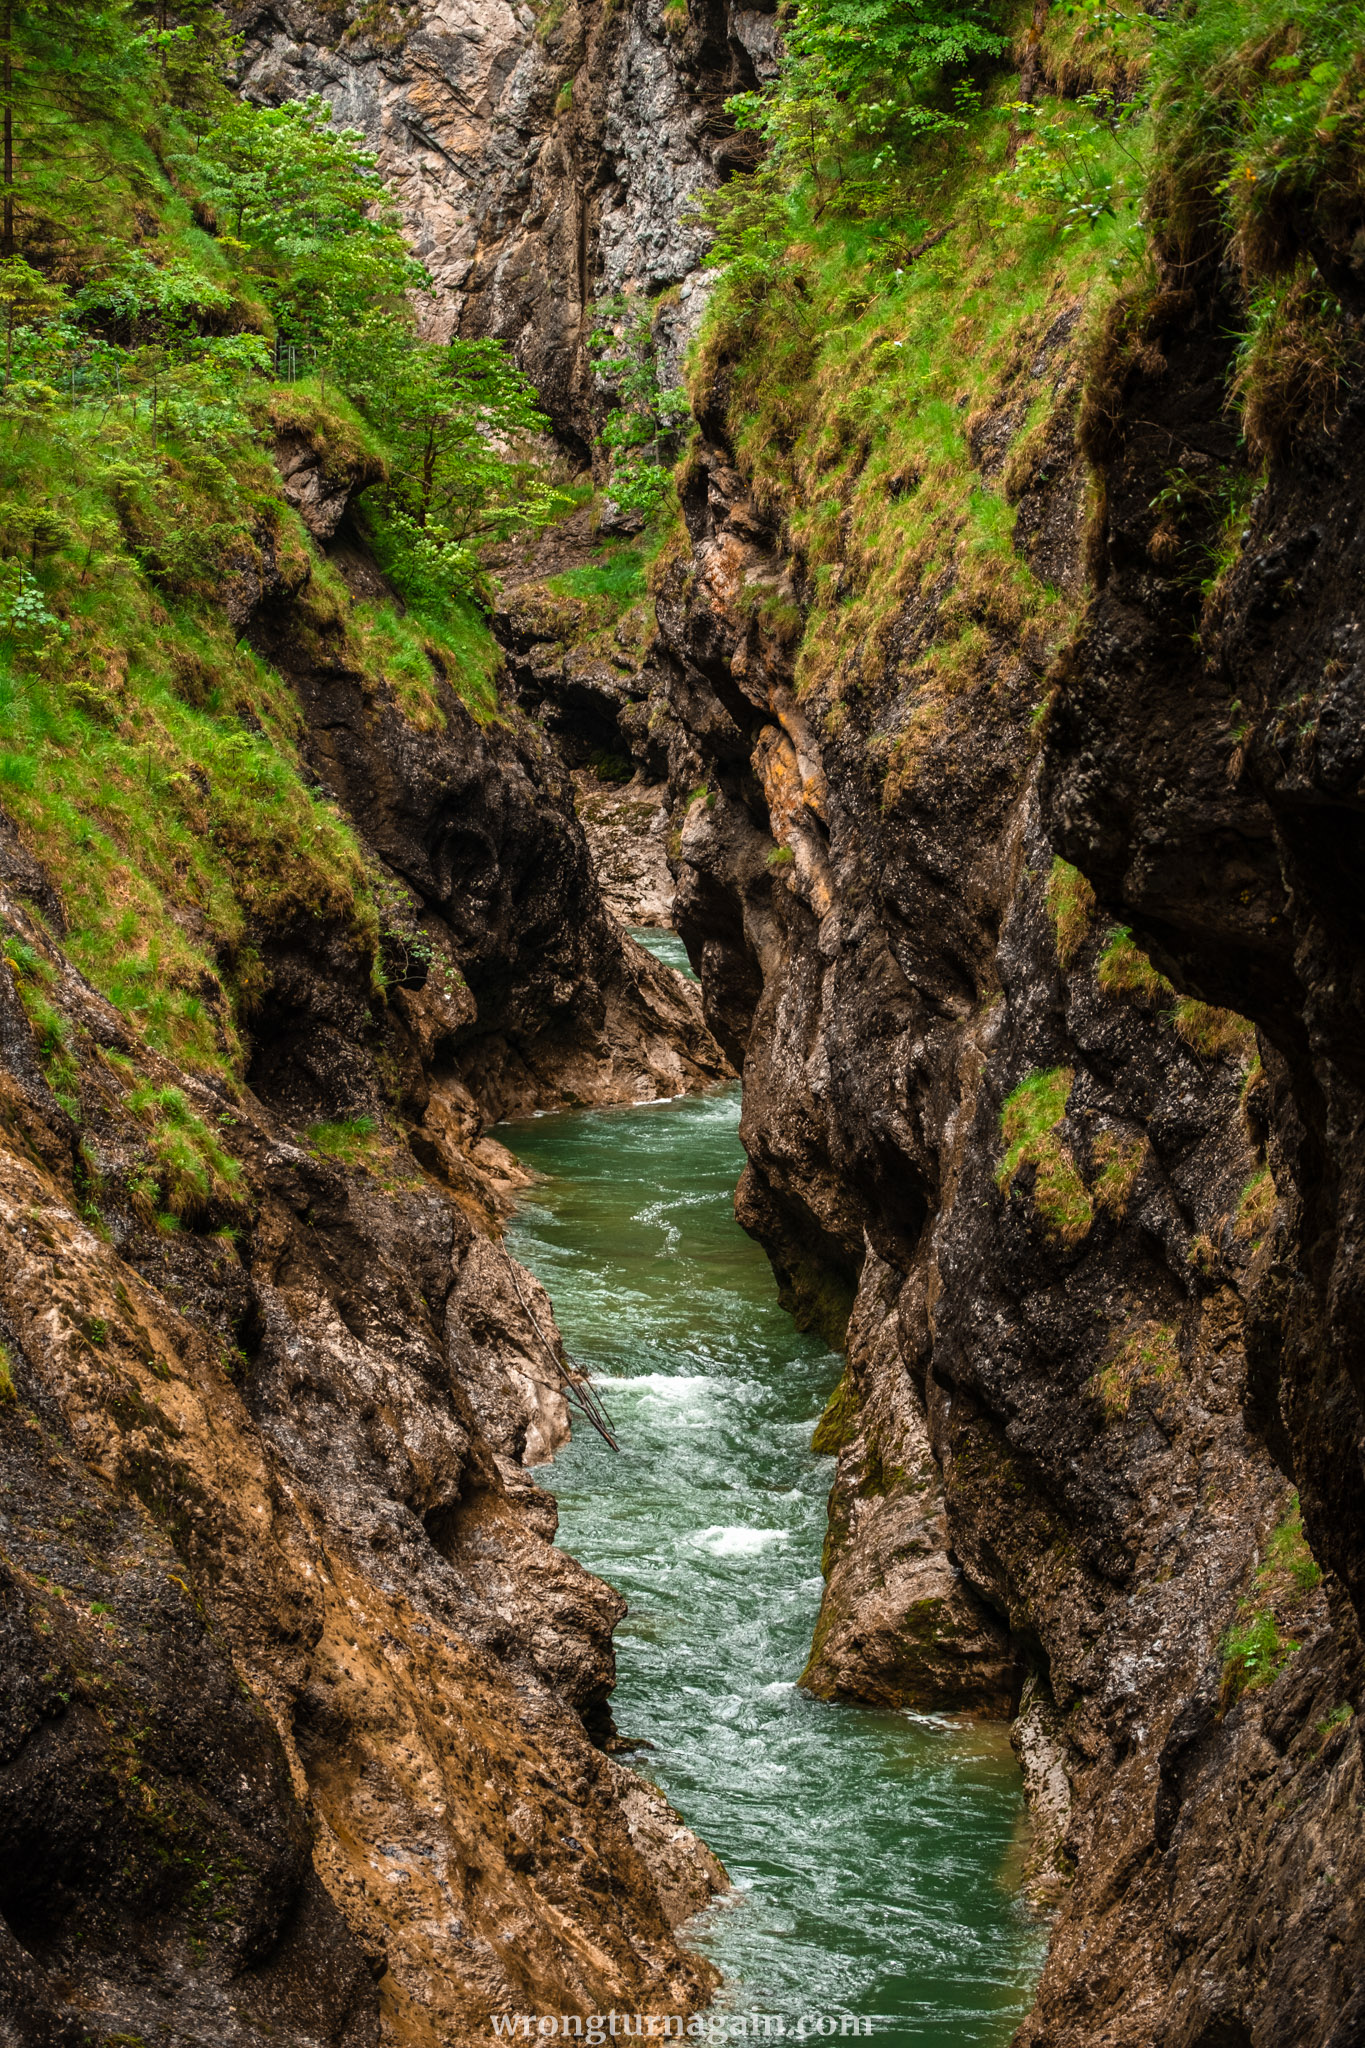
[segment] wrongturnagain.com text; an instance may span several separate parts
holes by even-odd
[[[809,2013],[791,2016],[754,2011],[697,2015],[685,2021],[681,2015],[611,2013],[584,2017],[570,2014],[494,2014],[491,2019],[492,2035],[519,2041],[565,2039],[583,2042],[583,2048],[604,2048],[604,2044],[617,2039],[718,2041],[778,2039],[801,2041],[838,2036],[867,2037],[873,2033],[873,2018],[849,2014]]]

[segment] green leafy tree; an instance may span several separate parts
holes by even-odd
[[[334,128],[331,108],[317,95],[271,108],[233,101],[185,162],[225,230],[238,243],[286,257],[309,253],[326,243],[349,237],[382,238],[393,231],[393,211],[373,153],[366,149],[361,131]]]
[[[337,362],[339,348],[376,308],[397,309],[404,291],[427,281],[403,242],[389,195],[360,131],[336,128],[326,102],[316,96],[270,109],[234,102],[203,138],[196,152],[181,159],[216,215],[229,248],[243,251],[273,313],[281,340],[294,344],[325,379]]]
[[[481,586],[476,554],[480,544],[553,519],[569,501],[547,481],[530,445],[549,428],[533,388],[499,341],[456,339],[444,345],[420,341],[402,317],[378,312],[356,326],[337,349],[337,375],[377,428],[389,453],[390,477],[377,499],[390,551],[397,548],[429,583],[447,590],[475,591]]]
[[[141,42],[155,60],[163,98],[193,123],[219,112],[230,102],[225,80],[242,43],[219,0],[182,0],[173,5],[170,0],[139,0],[134,16],[142,21]]]
[[[70,235],[75,217],[92,204],[89,181],[78,182],[72,172],[82,158],[88,172],[101,150],[99,131],[109,124],[133,124],[136,87],[145,88],[150,58],[144,41],[134,32],[125,0],[0,0],[0,258],[15,255],[22,229],[62,240]]]
[[[610,462],[610,496],[620,510],[652,517],[671,496],[671,463],[660,458],[676,455],[676,429],[688,410],[684,392],[661,384],[652,310],[649,300],[618,294],[596,305],[597,327],[589,338],[589,352],[599,379],[613,400],[600,440]]]
[[[846,194],[850,183],[847,158],[873,141],[882,143],[869,165],[873,178],[885,177],[895,166],[899,152],[918,135],[960,127],[978,99],[968,74],[977,63],[1003,55],[1008,42],[998,0],[804,0],[787,28],[785,53],[777,81],[764,92],[735,95],[726,104],[738,127],[757,130],[788,179],[808,179],[817,217],[835,193]]]
[[[12,376],[16,330],[40,323],[47,324],[64,310],[68,297],[62,287],[47,280],[20,256],[11,255],[0,260],[0,313],[5,325],[5,348],[3,388],[8,389]]]

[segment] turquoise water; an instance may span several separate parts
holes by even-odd
[[[876,2016],[876,2038],[917,2048],[1002,2048],[1027,2006],[1042,1953],[1040,1931],[1011,1895],[1022,1822],[1019,1775],[1003,1729],[815,1702],[796,1689],[818,1608],[825,1505],[833,1465],[809,1452],[811,1428],[838,1375],[838,1360],[779,1311],[766,1259],[732,1220],[732,1191],[741,1166],[738,1089],[658,1105],[548,1117],[501,1128],[498,1135],[541,1175],[508,1231],[512,1250],[547,1284],[571,1356],[593,1371],[622,1443],[615,1455],[586,1426],[541,1478],[559,1497],[563,1546],[625,1593],[631,1610],[617,1631],[619,1682],[612,1706],[619,1729],[654,1746],[634,1758],[721,1857],[740,1890],[687,1929],[727,1975],[720,2004],[796,2015],[841,2010]]]
[[[654,928],[631,928],[630,935],[643,947],[657,958],[679,970],[687,979],[695,982],[698,978],[691,966],[684,944],[677,934],[669,930]]]

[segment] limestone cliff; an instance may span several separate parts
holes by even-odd
[[[661,314],[661,337],[674,372],[700,316],[705,233],[688,202],[754,153],[721,111],[725,97],[771,75],[778,49],[773,9],[735,7],[722,0],[683,9],[648,0],[617,8],[594,0],[554,0],[539,10],[498,0],[421,0],[415,5],[315,4],[315,0],[266,0],[236,7],[245,38],[241,84],[246,95],[272,102],[320,92],[343,121],[364,131],[401,205],[414,247],[434,281],[428,320],[432,333],[492,334],[507,340],[535,382],[563,444],[585,458],[600,409],[586,348],[594,301],[620,291],[675,295]]]
[[[848,1371],[816,1442],[838,1453],[823,1609],[805,1682],[823,1695],[1011,1712],[1036,1814],[1031,1889],[1059,1910],[1037,2005],[1021,2043],[1346,2043],[1361,2027],[1358,1541],[1352,1210],[1350,807],[1358,766],[1351,644],[1358,535],[1353,408],[1271,471],[1211,617],[1158,530],[1171,466],[1234,463],[1233,433],[1208,396],[1229,370],[1228,315],[1173,291],[1126,345],[1085,448],[1104,467],[1104,521],[1095,527],[1076,435],[1078,306],[1056,298],[1019,331],[995,387],[977,394],[965,438],[980,489],[1001,482],[1016,507],[1013,550],[1084,622],[1071,651],[974,574],[965,540],[941,546],[909,600],[884,606],[875,664],[811,573],[777,463],[736,460],[729,362],[697,396],[705,437],[683,494],[691,547],[657,591],[683,935],[700,970],[711,1027],[744,1069],[747,1169],[736,1200],[798,1314],[848,1341]],[[970,664],[937,689],[934,650],[958,640],[964,603],[975,634]],[[865,439],[842,484],[844,534],[856,521]],[[836,564],[836,601],[859,600],[857,573]]]
[[[142,1051],[69,961],[60,889],[7,833],[0,1019],[9,1150],[1,1174],[7,1485],[5,1824],[12,1868],[0,1971],[24,2047],[161,2025],[181,2040],[461,2041],[501,2005],[697,2004],[710,1980],[668,1930],[720,1877],[699,1846],[659,1858],[668,1813],[606,1753],[615,1596],[552,1547],[553,1507],[523,1470],[563,1438],[550,1309],[496,1243],[515,1168],[484,1128],[506,1110],[664,1094],[742,1067],[747,1168],[736,1201],[794,1314],[848,1349],[817,1443],[836,1456],[823,1606],[804,1682],[822,1696],[1010,1715],[1036,1818],[1027,1887],[1056,1917],[1037,2007],[1018,2039],[1041,2048],[1347,2048],[1363,2031],[1360,1740],[1362,1556],[1358,1167],[1359,364],[1252,469],[1230,418],[1239,299],[1226,246],[1158,247],[1145,291],[1101,321],[1098,260],[993,243],[979,204],[896,246],[878,278],[835,276],[798,244],[772,297],[705,338],[678,532],[656,561],[649,600],[606,621],[543,580],[592,550],[561,532],[498,600],[509,687],[498,719],[477,718],[436,666],[423,719],[357,656],[346,608],[374,579],[333,463],[283,431],[280,486],[317,543],[226,588],[226,613],[301,706],[301,758],[386,880],[382,973],[340,915],[263,924],[247,1087],[212,1085]],[[593,301],[621,286],[654,294],[663,351],[677,364],[708,292],[690,196],[749,159],[721,103],[772,69],[775,17],[732,5],[246,2],[241,86],[263,102],[317,92],[372,141],[433,281],[427,327],[509,340],[575,463],[592,456],[602,401],[585,348]],[[656,859],[597,876],[574,807],[574,777],[600,849],[635,830],[666,846],[702,1002],[630,944],[601,905],[667,901]],[[187,1119],[226,1149],[179,1230],[151,1198]],[[1357,323],[1362,222],[1297,223]],[[934,275],[947,242],[928,374],[914,382],[902,278]],[[637,773],[613,806],[587,775],[604,752]],[[1245,512],[1225,561],[1227,503]]]

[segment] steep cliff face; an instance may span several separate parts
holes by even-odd
[[[944,705],[925,655],[952,638],[971,558],[949,545],[884,628],[882,664],[796,662],[790,610],[822,605],[772,481],[749,487],[731,450],[723,363],[684,501],[692,547],[658,592],[677,832],[678,922],[701,973],[711,1026],[744,1068],[747,1170],[736,1201],[798,1313],[833,1331],[848,1313],[848,1370],[816,1441],[837,1451],[825,1599],[805,1683],[825,1695],[1012,1712],[1036,1814],[1031,1889],[1059,1909],[1038,2007],[1019,2038],[1054,2043],[1346,2041],[1360,2022],[1355,1639],[1315,1561],[1351,1555],[1320,1514],[1306,1548],[1290,1478],[1349,1506],[1342,1403],[1324,1383],[1353,1354],[1319,1345],[1285,1407],[1336,1491],[1266,1423],[1280,1303],[1312,1291],[1284,1270],[1286,1211],[1313,1127],[1284,1108],[1278,1058],[1264,1077],[1249,1023],[1251,980],[1223,972],[1211,847],[1225,863],[1227,920],[1289,958],[1284,904],[1247,891],[1270,846],[1252,803],[1227,821],[1227,680],[1194,682],[1185,613],[1153,645],[1147,565],[1110,579],[1051,714],[1047,631],[976,595],[979,653]],[[1076,310],[1053,304],[967,429],[980,488],[1006,475],[1019,554],[1078,611],[1085,587],[1086,472],[1074,444]],[[1259,590],[1352,523],[1321,513],[1319,534],[1238,573]],[[1159,495],[1155,469],[1125,483],[1122,465],[1110,485],[1112,518]],[[1324,635],[1350,633],[1343,583],[1315,586]],[[1192,379],[1177,401],[1216,438],[1207,383]],[[1122,923],[1142,906],[1162,978]],[[1200,691],[1220,707],[1206,743],[1191,707]],[[1139,445],[1154,414],[1147,388],[1132,402]],[[1200,906],[1177,951],[1175,903]],[[1164,803],[1192,835],[1162,837]],[[1161,669],[1178,636],[1184,667]]]
[[[62,886],[4,826],[0,1016],[5,1137],[0,1169],[0,1434],[5,1500],[0,2006],[12,2039],[28,2044],[141,2036],[196,2042],[479,2039],[491,2009],[696,2005],[712,1980],[670,1933],[724,1878],[655,1792],[607,1755],[618,1597],[554,1546],[555,1504],[526,1474],[567,1439],[567,1380],[549,1302],[498,1243],[499,1220],[523,1175],[485,1126],[507,1108],[654,1097],[724,1072],[686,983],[641,952],[605,916],[567,786],[534,730],[512,716],[475,717],[436,661],[418,724],[367,662],[334,565],[302,548],[289,569],[230,592],[234,626],[294,689],[303,760],[374,864],[387,990],[375,976],[374,937],[343,905],[295,906],[248,928],[254,977],[245,1078],[207,1076],[161,1056],[71,963]],[[286,488],[316,512],[302,464],[285,459]],[[362,584],[374,569],[344,540],[337,557]]]
[[[544,7],[423,0],[417,5],[314,4],[314,0],[268,0],[236,9],[245,36],[242,89],[268,103],[319,92],[344,122],[364,130],[401,205],[415,251],[432,274],[430,330],[503,337],[533,378],[562,443],[586,458],[599,410],[586,346],[594,301],[619,291],[678,294],[662,315],[661,339],[675,369],[705,300],[697,277],[707,239],[688,202],[754,153],[722,113],[724,98],[772,74],[777,48],[774,11],[713,3],[684,9],[646,0],[619,8],[583,0],[552,0]]]

